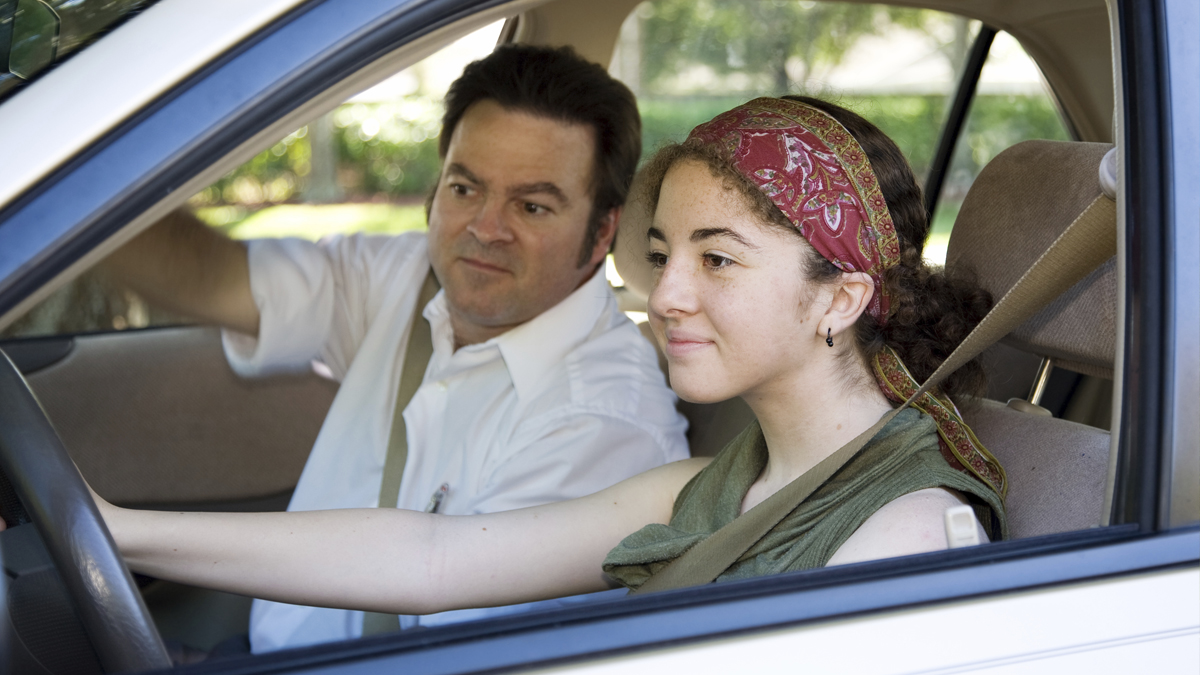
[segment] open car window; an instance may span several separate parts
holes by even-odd
[[[267,149],[192,196],[186,205],[205,223],[237,240],[293,236],[314,241],[326,236],[355,233],[390,234],[425,229],[424,199],[436,182],[440,161],[436,150],[445,91],[466,64],[492,51],[504,22],[495,22],[454,42],[390,78],[346,100],[330,112],[287,134]],[[99,271],[91,270],[73,280],[3,330],[0,339],[64,336],[186,324],[191,321],[156,307],[128,289],[116,286]]]

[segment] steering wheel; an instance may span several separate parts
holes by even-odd
[[[72,599],[102,667],[108,674],[170,668],[172,664],[152,618],[82,478],[21,373],[0,350],[0,468],[7,475],[21,501],[37,527]]]

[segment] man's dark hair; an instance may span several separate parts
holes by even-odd
[[[445,159],[453,131],[468,108],[479,101],[492,100],[505,108],[568,123],[586,125],[595,131],[595,155],[591,181],[593,204],[579,264],[585,265],[598,238],[602,220],[609,210],[625,203],[641,151],[641,124],[634,95],[626,86],[614,79],[599,65],[585,60],[568,47],[554,48],[513,44],[500,46],[489,56],[469,64],[447,92],[438,154]]]

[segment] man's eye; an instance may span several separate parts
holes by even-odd
[[[652,251],[646,254],[646,259],[653,268],[661,268],[665,266],[667,262],[667,255],[664,253],[656,251]]]
[[[720,269],[728,266],[733,263],[732,259],[716,254],[709,253],[704,255],[705,264],[710,268],[715,269]]]
[[[529,202],[525,202],[523,206],[524,211],[529,214],[534,215],[548,212],[547,208],[541,205]]]
[[[471,192],[471,187],[458,183],[451,183],[449,187],[453,194],[460,197],[469,195]]]

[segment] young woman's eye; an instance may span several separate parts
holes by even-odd
[[[712,269],[720,269],[728,266],[732,264],[733,260],[718,254],[710,253],[704,255],[704,258],[706,266]]]
[[[657,269],[664,267],[667,262],[667,254],[657,251],[651,251],[646,254],[646,260],[651,266]]]

